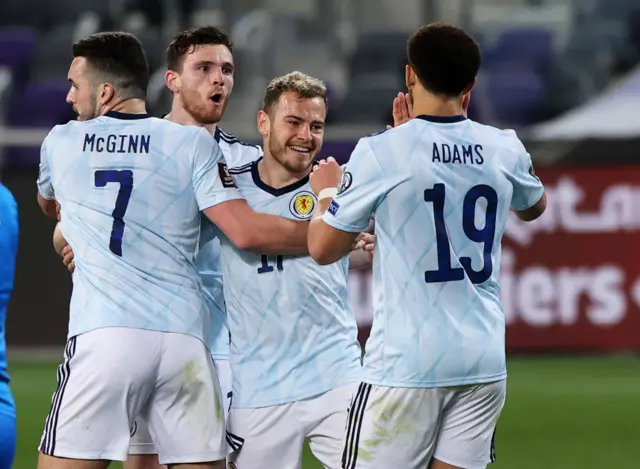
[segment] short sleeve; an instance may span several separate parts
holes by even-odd
[[[537,203],[542,197],[544,193],[544,187],[540,180],[535,173],[530,155],[526,151],[522,144],[519,141],[519,146],[517,154],[518,159],[513,172],[509,177],[513,186],[513,192],[511,204],[511,208],[518,211],[527,210]]]
[[[199,129],[194,139],[192,160],[193,164],[192,184],[198,206],[201,211],[227,201],[243,198],[236,186],[234,181],[229,172],[220,148],[211,135],[203,129]]]
[[[49,148],[51,144],[52,135],[53,129],[44,140],[41,146],[40,154],[39,173],[37,183],[38,191],[43,198],[49,200],[55,200],[55,194],[51,179],[51,171],[49,155]]]
[[[371,215],[376,209],[386,193],[386,186],[381,166],[366,138],[361,139],[356,146],[345,168],[338,195],[334,198],[323,216],[323,221],[334,228],[347,232],[359,232],[368,228]]]

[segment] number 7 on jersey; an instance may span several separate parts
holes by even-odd
[[[133,186],[133,172],[130,170],[95,170],[95,187],[104,187],[109,183],[118,183],[120,186],[112,214],[113,222],[109,245],[109,250],[118,256],[122,257],[122,241],[125,225],[124,218],[132,192]]]

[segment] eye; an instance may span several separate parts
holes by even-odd
[[[209,70],[209,66],[207,65],[203,65],[199,67],[199,70],[203,72],[207,72]]]
[[[290,125],[295,127],[299,126],[299,122],[297,121],[289,121],[289,123]]]
[[[230,67],[226,67],[224,68],[223,69],[223,73],[229,75],[233,74],[234,69]]]
[[[315,125],[311,128],[315,131],[319,132],[323,130],[324,128],[324,126],[322,125]]]

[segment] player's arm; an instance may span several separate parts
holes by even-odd
[[[516,148],[518,158],[513,173],[508,175],[513,186],[513,192],[511,204],[511,208],[519,219],[526,222],[532,221],[540,217],[546,209],[547,200],[543,185],[535,173],[530,155],[526,151],[521,142],[517,141]]]
[[[52,218],[57,218],[58,214],[58,211],[55,198],[55,193],[51,181],[51,173],[47,147],[51,132],[43,142],[41,147],[40,158],[39,173],[37,183],[38,191],[37,198],[37,202],[44,214]]]
[[[203,212],[231,241],[239,249],[253,251],[263,254],[308,254],[307,243],[308,222],[293,221],[277,216],[261,214],[252,210],[244,199],[234,199],[207,208]]]
[[[206,131],[200,129],[193,143],[193,171],[192,182],[198,205],[203,214],[221,230],[235,246],[241,249],[255,251],[262,254],[308,254],[306,242],[308,222],[298,222],[271,215],[260,214],[252,210],[238,190],[228,170],[219,147]]]
[[[319,265],[331,264],[348,254],[353,243],[361,232],[368,228],[371,213],[375,210],[385,192],[381,168],[366,139],[361,139],[350,158],[348,165],[349,170],[343,173],[335,161],[322,162],[311,175],[311,184],[319,199],[317,208],[310,223],[308,239],[309,253]],[[336,186],[336,178],[343,179],[340,190]],[[350,179],[350,184],[345,184],[346,179]]]
[[[515,210],[515,213],[518,218],[523,221],[528,222],[535,220],[541,216],[545,212],[547,204],[547,200],[546,193],[543,193],[542,197],[531,207],[527,209],[523,210]]]

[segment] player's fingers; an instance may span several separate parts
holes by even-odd
[[[401,111],[401,103],[400,98],[401,94],[400,93],[394,98],[393,102],[392,111],[394,119],[395,120],[399,115]]]
[[[72,260],[72,262],[68,264],[67,268],[70,273],[73,274],[75,269],[75,264]]]
[[[386,130],[392,129],[394,127],[390,125],[387,125],[386,128]]]
[[[62,250],[61,252],[61,256],[63,256],[63,257],[69,254],[73,255],[73,253],[72,249],[70,245],[66,245]]]
[[[411,96],[409,93],[405,93],[404,99],[406,107],[408,112],[408,116],[409,118],[413,118],[413,101]]]
[[[73,254],[71,253],[72,254],[65,255],[62,260],[64,265],[67,266],[73,262],[74,258]]]

